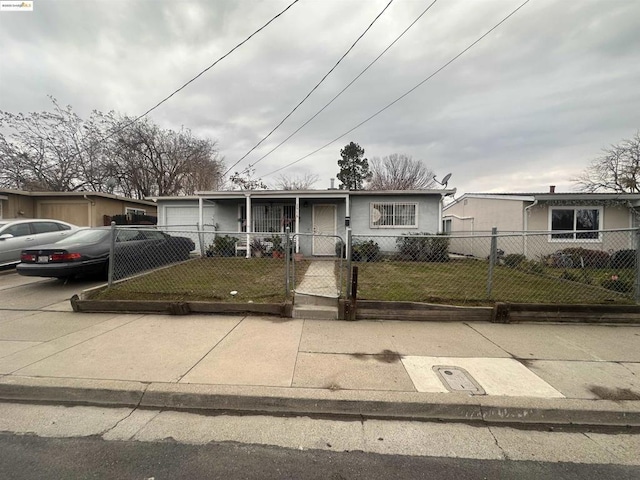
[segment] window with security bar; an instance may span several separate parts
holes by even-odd
[[[416,203],[386,202],[388,203],[370,203],[370,224],[371,228],[418,228],[417,211],[418,207]]]
[[[286,227],[289,227],[291,232],[295,231],[295,205],[290,205],[257,204],[252,206],[252,232],[285,232]],[[246,210],[244,206],[241,207],[241,231],[246,232]]]

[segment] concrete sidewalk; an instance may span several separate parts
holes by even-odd
[[[67,311],[0,311],[0,399],[188,409],[230,410],[298,414],[336,414],[378,417],[524,423],[640,426],[640,326],[522,324],[518,325],[373,321],[350,322],[211,315],[179,316],[75,313]],[[453,393],[436,370],[438,366],[465,371],[486,394]]]

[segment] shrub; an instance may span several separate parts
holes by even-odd
[[[557,265],[555,266],[568,267],[606,268],[610,265],[610,256],[606,251],[585,249],[581,247],[574,247],[572,248],[566,248],[557,252],[560,263],[564,262],[566,265]],[[570,258],[570,264],[567,264],[567,258]]]
[[[611,258],[611,267],[620,269],[625,268],[635,268],[636,264],[636,251],[629,249],[616,251]]]
[[[355,242],[352,244],[351,257],[353,261],[362,261],[371,262],[376,261],[380,259],[380,248],[377,242],[372,241],[374,240],[365,241]]]
[[[623,293],[628,293],[632,292],[633,288],[632,282],[622,280],[618,279],[606,279],[601,282],[601,286],[605,288],[616,292]]]
[[[209,246],[207,250],[207,255],[209,256],[214,255],[228,257],[235,255],[235,245],[239,238],[229,236],[228,234],[223,236],[216,236],[212,245]]]
[[[520,264],[520,268],[531,273],[536,274],[541,274],[545,273],[545,270],[543,261],[525,260]]]
[[[505,265],[509,267],[514,268],[515,268],[521,265],[526,260],[526,256],[521,254],[509,254],[503,257],[504,266]]]
[[[449,261],[448,248],[449,250],[449,238],[440,234],[437,236],[427,236],[427,233],[420,233],[416,234],[407,234],[397,238],[396,241],[402,258],[406,260],[417,261],[445,262]]]

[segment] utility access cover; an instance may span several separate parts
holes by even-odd
[[[452,392],[465,392],[474,395],[484,395],[485,391],[473,377],[463,368],[454,366],[446,366],[434,365],[433,369],[447,389]]]

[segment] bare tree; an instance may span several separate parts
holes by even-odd
[[[115,180],[119,190],[129,196],[140,198],[151,196],[165,196],[191,194],[198,190],[206,190],[217,189],[222,175],[223,160],[219,157],[213,141],[194,137],[188,128],[177,131],[163,129],[146,119],[132,124],[124,128],[120,125],[127,125],[132,122],[127,116],[114,121],[113,130],[118,133],[112,137],[110,160],[105,166]]]
[[[0,133],[0,185],[20,189],[54,191],[93,190],[101,181],[100,163],[104,154],[99,143],[99,133],[96,126],[97,117],[94,113],[88,123],[84,121],[69,106],[62,108],[52,96],[53,112],[35,112],[27,114],[12,114],[8,112],[0,112],[0,126],[10,132],[6,137]]]
[[[415,160],[410,156],[403,154],[394,154],[381,158],[374,157],[371,161],[371,171],[372,175],[366,187],[371,190],[412,190],[429,188],[435,185],[433,178],[434,173],[419,160]]]
[[[268,185],[259,178],[255,178],[255,169],[250,166],[239,172],[235,172],[229,177],[231,190],[263,190],[268,188]]]
[[[276,181],[276,188],[282,190],[308,190],[319,180],[319,176],[316,174],[307,173],[302,176],[298,176],[292,177],[284,175],[279,176]]]
[[[218,189],[222,177],[223,161],[218,154],[214,140],[196,138],[187,128],[176,131],[163,129],[147,119],[134,122],[130,118],[117,116],[114,112],[105,113],[94,111],[87,121],[82,119],[68,106],[62,109],[52,97],[53,112],[38,112],[25,115],[0,112],[0,127],[9,132],[6,137],[0,132],[0,186],[19,189],[53,191],[104,191],[136,198],[159,195],[176,195],[191,194],[198,190]]]
[[[603,154],[595,159],[591,163],[580,176],[573,180],[582,191],[591,192],[609,191],[621,193],[640,193],[640,130],[630,139],[624,139],[618,144],[603,149]]]

